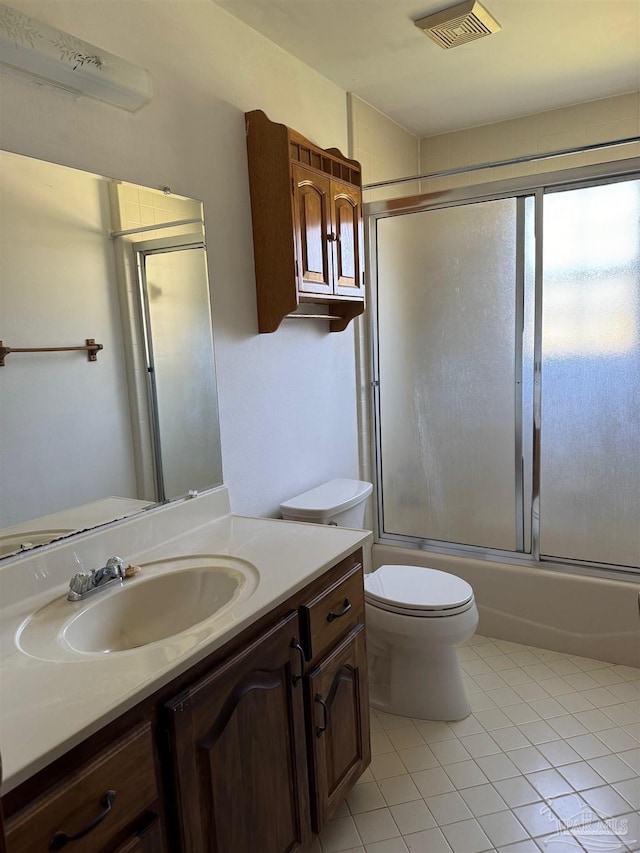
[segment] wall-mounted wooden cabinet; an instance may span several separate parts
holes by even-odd
[[[247,140],[258,311],[259,332],[274,332],[286,316],[314,316],[313,305],[327,306],[331,331],[342,331],[365,307],[364,282],[361,174],[359,163],[344,157],[338,149],[321,149],[287,126],[271,122],[261,110],[246,113]]]

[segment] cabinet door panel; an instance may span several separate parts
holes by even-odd
[[[333,244],[336,295],[362,297],[364,290],[362,278],[363,268],[362,224],[360,196],[359,192],[349,186],[333,182],[331,183],[334,226],[337,239]]]
[[[167,706],[174,759],[181,839],[184,853],[283,853],[300,849],[309,837],[303,706],[301,682],[294,684],[294,667],[299,670],[299,658],[290,643],[298,638],[297,615],[293,613]]]
[[[307,678],[307,696],[310,723],[308,737],[311,744],[312,768],[314,789],[312,793],[314,831],[320,832],[324,824],[366,768],[370,761],[370,747],[367,668],[364,627],[360,625],[333,650]]]
[[[292,167],[294,183],[294,213],[296,250],[298,269],[298,289],[301,293],[314,294],[329,294],[333,293],[331,263],[328,235],[331,231],[329,209],[330,184],[328,179],[299,167]]]

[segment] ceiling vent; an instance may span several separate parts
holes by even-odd
[[[415,21],[415,25],[442,48],[449,49],[500,31],[501,26],[482,5],[474,0],[466,1]]]

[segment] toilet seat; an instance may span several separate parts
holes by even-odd
[[[420,618],[428,618],[452,616],[469,610],[475,604],[472,587],[464,580],[443,571],[415,566],[399,565],[386,565],[364,578],[365,601],[374,607],[394,613]]]

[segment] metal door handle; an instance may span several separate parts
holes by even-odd
[[[327,617],[327,622],[331,622],[347,614],[352,608],[349,598],[345,598],[343,608],[340,612],[336,612],[330,611]]]
[[[325,701],[320,694],[316,694],[315,698],[315,702],[320,705],[323,710],[323,724],[320,726],[316,726],[316,736],[320,736],[327,729],[328,723],[328,711],[327,706]]]
[[[293,684],[296,685],[303,678],[305,669],[305,655],[304,650],[298,641],[294,638],[291,643],[291,647],[297,651],[299,655],[300,659],[301,668],[300,675],[294,675],[292,679]]]
[[[87,835],[101,823],[107,817],[111,810],[116,798],[116,793],[113,789],[106,792],[101,801],[104,809],[99,815],[84,828],[73,835],[69,835],[61,831],[56,832],[51,839],[48,848],[51,852],[63,849],[68,843],[79,840]]]

